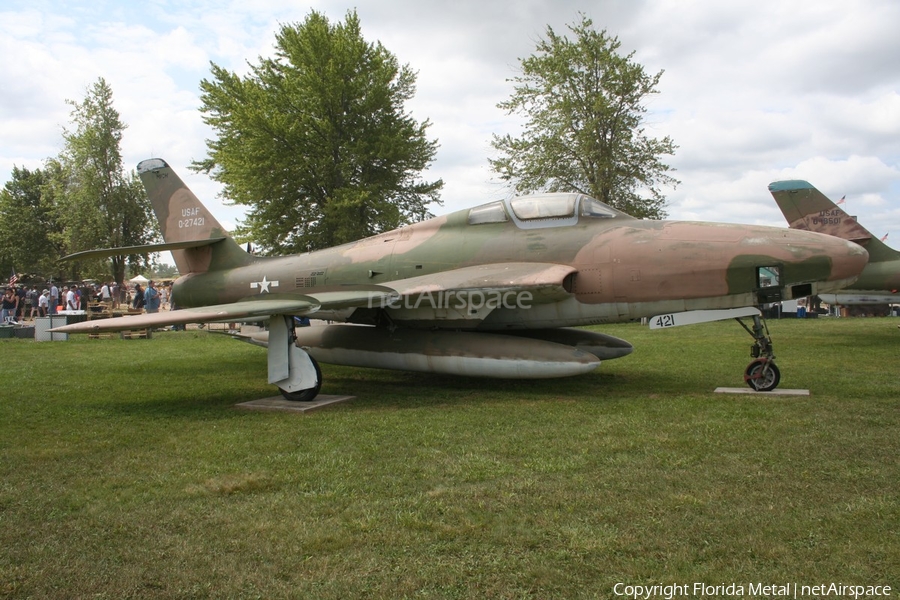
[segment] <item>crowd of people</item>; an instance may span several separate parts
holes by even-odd
[[[157,287],[154,281],[149,281],[145,287],[138,284],[132,286],[120,286],[113,281],[99,285],[65,285],[61,289],[52,283],[40,291],[34,286],[8,285],[3,295],[0,316],[0,324],[20,323],[69,311],[89,311],[93,307],[99,307],[99,310],[115,310],[124,308],[133,311],[157,312],[161,309],[175,309],[171,304],[171,288],[166,286]]]

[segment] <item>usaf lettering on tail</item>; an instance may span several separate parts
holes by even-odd
[[[724,224],[637,220],[581,193],[530,195],[481,205],[337,247],[286,257],[257,257],[244,252],[164,161],[150,158],[137,166],[158,219],[165,243],[140,248],[92,250],[76,256],[101,256],[170,250],[182,277],[175,282],[173,294],[183,310],[73,324],[56,330],[69,333],[121,330],[175,324],[269,319],[269,331],[249,340],[268,347],[269,380],[289,399],[312,400],[322,384],[318,362],[499,378],[551,378],[587,373],[604,361],[632,353],[632,345],[615,337],[572,327],[699,311],[699,321],[735,316],[726,310],[835,290],[853,281],[867,262],[866,252],[857,245],[830,236],[781,228]],[[746,377],[753,388],[773,387],[772,366],[767,362]],[[294,316],[312,316],[336,322],[330,325],[294,328]],[[760,330],[754,333],[764,359],[772,359],[770,346]]]

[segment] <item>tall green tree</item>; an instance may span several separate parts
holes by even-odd
[[[73,128],[63,132],[64,147],[57,159],[48,163],[54,174],[52,189],[63,230],[62,240],[68,253],[97,248],[132,246],[153,243],[158,237],[158,227],[148,199],[134,171],[124,172],[120,147],[125,125],[113,106],[111,87],[101,78],[87,90],[87,94],[81,102],[67,101],[73,108],[71,114]],[[109,260],[75,263],[71,277],[98,274],[104,278],[111,276],[120,284],[124,279],[126,262],[135,269],[150,265],[150,255],[114,256]]]
[[[242,78],[212,63],[212,79],[201,81],[203,117],[219,136],[207,142],[209,159],[193,163],[196,170],[205,171],[224,185],[223,195],[233,203],[249,207],[246,219],[237,232],[242,238],[253,241],[266,253],[276,254],[322,248],[358,239],[427,217],[430,203],[438,203],[443,181],[423,182],[419,175],[433,162],[438,143],[426,139],[427,120],[420,124],[404,111],[404,103],[415,95],[415,74],[381,45],[364,41],[356,12],[348,12],[345,22],[333,24],[322,14],[312,11],[302,23],[283,26],[277,34],[275,58],[262,59]]]
[[[573,191],[588,194],[636,217],[663,218],[665,201],[661,188],[680,183],[668,173],[674,170],[662,160],[664,155],[672,155],[677,147],[668,136],[661,139],[649,137],[643,128],[646,98],[654,93],[663,71],[651,76],[633,59],[634,53],[623,56],[619,53],[620,42],[605,31],[597,31],[588,17],[582,14],[580,22],[568,27],[575,39],[560,35],[548,26],[545,39],[539,40],[535,55],[520,60],[521,74],[511,79],[515,86],[510,99],[497,105],[508,113],[522,115],[527,121],[521,137],[495,135],[492,144],[501,157],[490,160],[492,168],[519,193],[542,191]]]
[[[58,240],[60,229],[54,206],[44,193],[47,177],[41,169],[30,170],[14,166],[11,179],[0,192],[0,280],[4,280],[13,268],[19,273],[37,273],[48,276],[57,274],[57,261],[60,255]]]

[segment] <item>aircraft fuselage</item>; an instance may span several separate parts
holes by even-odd
[[[586,215],[518,221],[507,201],[502,208],[510,216],[501,222],[473,223],[471,210],[460,211],[341,246],[289,257],[259,258],[247,266],[186,276],[176,282],[173,294],[180,306],[189,307],[240,301],[265,296],[286,297],[339,289],[343,286],[373,285],[425,276],[472,266],[508,263],[550,263],[570,266],[573,271],[561,282],[567,294],[549,299],[505,292],[492,295],[490,287],[442,296],[440,290],[369,307],[325,312],[315,315],[333,320],[372,323],[380,310],[395,323],[420,328],[493,330],[573,326],[623,321],[669,312],[737,307],[834,291],[852,282],[866,261],[866,253],[856,245],[833,237],[783,228],[712,223],[635,220],[614,212],[599,218]]]

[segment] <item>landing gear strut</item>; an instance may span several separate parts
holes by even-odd
[[[753,322],[752,329],[740,319],[736,319],[747,332],[756,340],[751,347],[751,355],[754,359],[745,370],[744,379],[749,387],[757,391],[770,391],[775,389],[780,381],[780,371],[774,361],[775,357],[767,326],[759,315],[752,315]]]
[[[273,315],[269,321],[268,360],[268,382],[276,385],[287,400],[306,402],[313,400],[319,392],[322,382],[322,374],[317,362],[302,348],[297,346],[293,318],[289,315]]]

